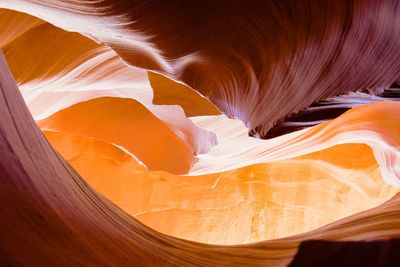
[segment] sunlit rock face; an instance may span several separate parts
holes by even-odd
[[[400,237],[400,101],[399,81],[400,65],[400,4],[396,1],[267,1],[255,2],[237,1],[164,3],[125,1],[25,1],[7,0],[0,4],[0,39],[1,55],[0,152],[2,177],[0,209],[8,220],[0,221],[0,264],[29,266],[79,265],[112,266],[285,266],[293,260],[300,242],[312,239],[336,241],[372,241]],[[342,263],[339,259],[347,259],[346,251],[336,250],[338,261],[330,261],[325,248],[336,244],[304,242],[292,265],[306,265],[309,251],[320,245],[320,255],[308,264]],[[374,259],[382,246],[396,246],[397,240],[365,244]],[[388,262],[399,262],[394,252],[387,252]],[[352,249],[359,243],[342,243]]]

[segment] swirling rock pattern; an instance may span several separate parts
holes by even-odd
[[[242,1],[174,2],[107,0],[93,2],[83,1],[46,1],[28,0],[24,1],[8,0],[0,6],[26,12],[42,18],[66,30],[76,31],[110,46],[129,64],[162,72],[191,86],[210,99],[228,116],[240,118],[251,131],[252,135],[263,137],[273,125],[292,113],[301,109],[320,99],[353,91],[366,90],[378,92],[399,79],[400,63],[399,42],[400,27],[398,20],[400,9],[397,0],[372,1],[315,1],[303,0],[294,2],[288,1]],[[64,19],[78,14],[73,21]]]
[[[355,264],[363,265],[400,263],[395,251],[400,235],[400,164],[399,41],[399,2],[395,0],[373,1],[196,1],[127,1],[7,0],[0,3],[0,24],[0,45],[6,57],[0,56],[0,167],[1,173],[0,210],[5,219],[0,221],[0,264],[10,266],[283,266]],[[369,256],[357,261],[352,257],[367,252]]]
[[[4,57],[0,55],[1,69],[0,75],[1,93],[0,97],[1,169],[2,177],[0,209],[5,219],[0,221],[1,241],[1,250],[0,259],[3,264],[14,266],[52,266],[57,265],[74,266],[85,265],[108,266],[199,266],[242,266],[263,266],[267,265],[276,266],[288,264],[294,255],[300,241],[306,239],[363,240],[374,240],[400,236],[398,226],[400,222],[400,196],[396,195],[389,201],[376,208],[357,214],[306,234],[280,240],[231,247],[204,245],[172,238],[150,229],[130,217],[91,188],[51,147],[32,119],[7,67]]]

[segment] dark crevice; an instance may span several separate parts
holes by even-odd
[[[273,127],[266,134],[262,136],[259,135],[260,131],[259,126],[249,131],[249,136],[258,137],[262,139],[268,139],[276,137],[306,128],[314,126],[326,121],[334,119],[341,115],[350,109],[357,106],[383,101],[400,101],[400,83],[395,83],[381,93],[376,95],[372,95],[364,93],[353,93],[346,95],[339,96],[319,101],[312,104],[308,107],[296,113],[288,115],[286,118],[279,122]]]

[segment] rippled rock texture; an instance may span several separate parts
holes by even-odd
[[[353,266],[397,266],[400,262],[396,250],[400,233],[400,96],[399,88],[400,58],[400,2],[393,0],[373,1],[129,1],[4,0],[0,2],[0,59],[0,167],[1,173],[0,200],[0,264],[8,266],[284,266],[336,266],[345,264]],[[369,254],[358,261],[354,261],[362,254]]]

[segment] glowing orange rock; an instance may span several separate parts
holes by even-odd
[[[192,176],[178,176],[162,172],[149,172],[131,156],[117,147],[89,137],[73,135],[66,133],[44,131],[50,142],[61,154],[94,188],[127,212],[142,222],[160,232],[185,239],[216,244],[239,244],[284,237],[309,231],[360,211],[375,207],[393,196],[399,190],[384,183],[370,148],[365,145],[351,144],[341,145],[293,159],[255,165],[215,174]]]
[[[0,42],[26,101],[43,132],[59,154],[54,151],[33,121],[20,95],[3,58],[0,54],[0,210],[5,219],[0,221],[0,263],[7,265],[66,265],[244,266],[285,265],[292,259],[299,243],[308,239],[351,240],[372,240],[399,237],[400,135],[400,103],[384,102],[353,108],[337,118],[314,127],[269,140],[252,139],[247,133],[263,138],[271,125],[318,99],[357,90],[376,92],[397,80],[400,67],[398,41],[399,25],[393,23],[400,11],[397,0],[330,3],[318,2],[309,8],[308,1],[292,3],[273,1],[258,4],[222,2],[207,5],[192,3],[179,5],[163,4],[156,9],[151,1],[139,4],[128,1],[65,1],[10,0],[0,2],[0,6],[22,11],[41,17],[48,22],[17,12],[0,10]],[[265,242],[240,246],[215,246],[189,242],[174,237],[216,244],[238,244],[260,241]],[[233,119],[228,119],[216,106]]]
[[[53,130],[78,134],[97,138],[123,147],[135,155],[151,170],[164,170],[173,173],[187,173],[194,162],[193,151],[189,145],[175,135],[172,131],[153,115],[141,104],[131,99],[103,97],[79,103],[58,112],[48,118],[38,122],[39,126],[43,129]]]
[[[195,91],[189,88],[185,85],[171,80],[159,74],[148,72],[149,80],[154,92],[153,103],[159,105],[177,105],[181,106],[184,110],[187,117],[191,116],[214,115],[219,115],[221,112],[211,103],[205,98]]]

